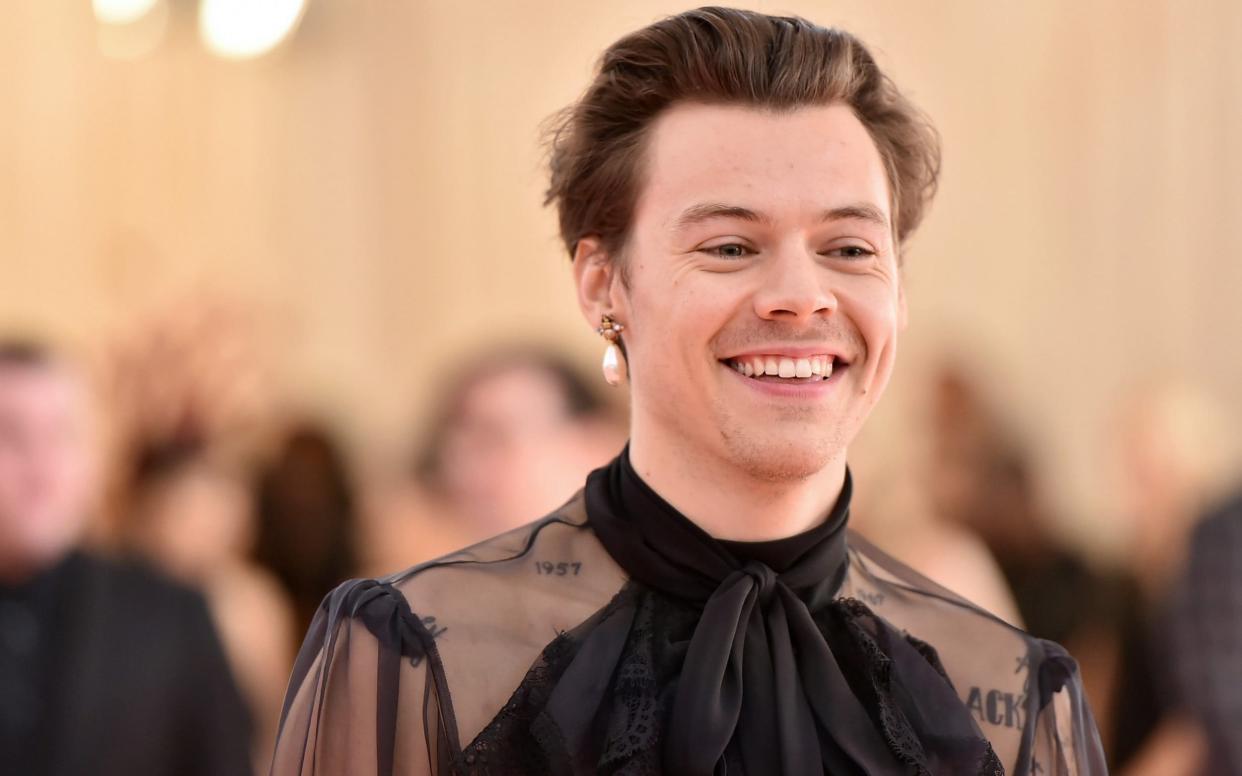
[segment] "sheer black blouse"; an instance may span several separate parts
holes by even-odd
[[[325,600],[298,659],[287,696],[272,774],[823,774],[842,775],[1105,774],[1099,742],[1073,661],[1058,645],[1032,638],[904,567],[847,530],[851,480],[826,519],[809,532],[767,543],[716,541],[645,485],[624,454],[590,476],[583,491],[551,515],[531,525],[388,578],[347,582]]]

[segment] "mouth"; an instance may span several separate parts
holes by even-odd
[[[795,358],[776,354],[758,354],[722,359],[721,363],[745,377],[761,382],[784,384],[794,384],[824,382],[829,381],[835,372],[839,373],[850,365],[847,362],[832,354],[821,354]]]

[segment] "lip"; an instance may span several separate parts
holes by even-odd
[[[729,373],[736,379],[745,383],[752,389],[767,396],[796,399],[813,400],[819,399],[832,393],[848,367],[845,363],[834,368],[832,375],[826,380],[809,382],[781,383],[761,380],[743,375],[721,360],[720,367]],[[767,351],[755,351],[754,355],[767,354]],[[816,353],[822,354],[823,350]]]
[[[848,365],[850,363],[838,349],[828,345],[790,346],[771,345],[764,348],[756,348],[735,353],[719,359],[722,363],[732,359],[738,359],[756,356],[776,356],[794,359],[826,355],[832,356],[837,363]]]

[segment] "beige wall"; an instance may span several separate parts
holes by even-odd
[[[16,0],[0,23],[0,326],[39,327],[88,345],[115,335],[137,312],[209,292],[249,305],[278,390],[289,402],[325,408],[356,429],[357,441],[383,446],[398,443],[444,367],[463,349],[497,334],[545,336],[589,357],[599,345],[576,311],[552,216],[542,208],[537,124],[580,92],[598,52],[620,33],[686,6],[659,2],[317,0],[292,43],[264,60],[239,63],[212,59],[195,41],[189,4],[176,2],[170,35],[153,55],[133,63],[99,55],[89,3]],[[908,279],[913,321],[892,404],[876,427],[896,428],[901,395],[912,392],[918,363],[944,345],[985,364],[1018,422],[1034,436],[1067,517],[1085,517],[1103,510],[1097,431],[1121,389],[1138,378],[1167,371],[1205,381],[1242,413],[1242,218],[1242,5],[1229,1],[886,2],[758,2],[762,10],[791,11],[858,32],[941,128],[946,151],[942,193],[912,250]],[[1072,529],[1100,535],[1098,524],[1076,523]]]

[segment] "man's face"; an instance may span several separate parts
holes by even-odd
[[[888,383],[905,310],[893,238],[889,194],[883,162],[867,131],[847,106],[833,105],[778,113],[737,106],[682,104],[671,109],[654,125],[645,162],[646,173],[623,262],[628,262],[629,288],[620,290],[630,368],[635,427],[729,462],[766,482],[805,479],[840,458]],[[759,368],[777,375],[747,376]]]
[[[0,367],[0,575],[12,576],[32,572],[58,558],[77,538],[91,493],[92,474],[91,457],[86,436],[84,397],[81,388],[70,375],[58,367]]]

